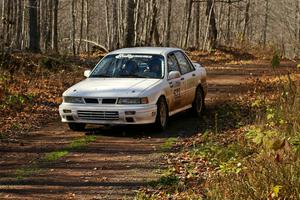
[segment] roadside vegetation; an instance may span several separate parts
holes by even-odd
[[[245,95],[232,96],[214,107],[214,111],[208,110],[202,119],[207,122],[204,129],[197,135],[177,142],[177,148],[181,148],[179,152],[166,155],[165,161],[168,168],[162,174],[161,178],[155,182],[151,182],[148,186],[137,193],[136,199],[218,199],[222,200],[245,199],[300,199],[300,170],[300,119],[299,115],[300,105],[300,84],[299,77],[294,73],[299,66],[295,65],[288,71],[280,69],[280,57],[275,54],[270,64],[273,69],[273,75],[253,80],[253,87]]]
[[[34,130],[44,124],[58,118],[58,106],[61,102],[61,95],[64,90],[73,84],[83,79],[83,71],[87,68],[92,68],[95,62],[99,60],[102,54],[92,55],[88,57],[84,55],[76,57],[63,55],[59,56],[24,53],[19,53],[15,54],[3,54],[0,58],[0,109],[1,113],[0,118],[0,140],[5,140],[17,137],[22,133],[26,133],[30,130]]]

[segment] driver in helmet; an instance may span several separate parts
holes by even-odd
[[[161,60],[159,58],[155,58],[151,60],[150,61],[148,65],[149,65],[149,71],[152,75],[153,73],[153,78],[160,78],[161,76]]]

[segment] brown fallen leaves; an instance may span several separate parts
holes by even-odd
[[[86,67],[94,67],[85,65],[86,58],[81,58],[77,59],[59,56],[55,56],[55,61],[59,60],[59,65],[55,65],[56,69],[49,69],[39,65],[41,60],[51,57],[38,54],[23,54],[17,54],[7,55],[7,60],[2,63],[2,67],[0,71],[0,129],[1,136],[0,139],[4,140],[10,138],[17,137],[21,134],[37,128],[46,123],[58,118],[58,107],[61,102],[61,96],[63,91],[75,83],[83,79],[83,72]],[[94,57],[94,59],[89,59],[94,63],[98,58]]]

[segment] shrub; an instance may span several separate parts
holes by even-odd
[[[263,110],[259,109],[259,120],[245,132],[245,136],[248,140],[248,142],[252,149],[256,149],[258,153],[248,157],[240,164],[241,168],[236,168],[236,163],[227,163],[218,171],[217,175],[208,181],[208,185],[207,194],[210,199],[228,199],[232,200],[237,199],[300,199],[300,155],[299,151],[300,147],[300,118],[299,114],[300,106],[300,85],[289,76],[280,78],[284,84],[278,94],[278,100],[272,104],[261,105],[267,109]]]
[[[39,63],[39,66],[48,70],[55,70],[53,71],[57,70],[57,69],[61,64],[62,66],[62,61],[59,59],[58,59],[51,57],[44,57],[40,59],[38,65]]]

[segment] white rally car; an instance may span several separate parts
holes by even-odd
[[[192,108],[195,114],[200,116],[204,108],[204,100],[207,92],[206,71],[204,67],[197,63],[192,63],[185,53],[181,49],[173,48],[139,47],[141,48],[127,48],[114,51],[106,55],[96,66],[92,71],[88,70],[84,72],[86,79],[74,85],[63,93],[63,102],[59,107],[59,112],[63,122],[68,123],[70,129],[77,131],[84,129],[86,124],[120,125],[123,124],[155,124],[158,129],[162,130],[166,128],[168,117],[185,110]]]

